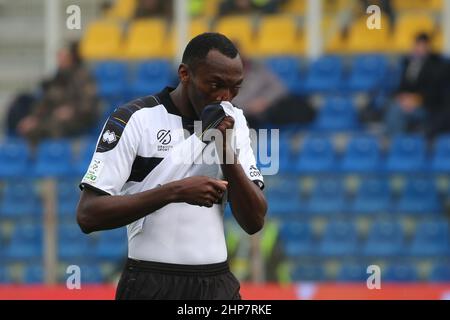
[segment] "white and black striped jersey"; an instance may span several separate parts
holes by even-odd
[[[181,116],[170,96],[171,88],[166,88],[160,93],[135,100],[116,109],[107,121],[97,143],[97,147],[87,171],[81,182],[81,188],[89,188],[103,194],[114,195],[133,194],[151,189],[168,182],[199,175],[222,179],[223,175],[219,163],[192,162],[179,160],[189,158],[196,148],[210,154],[215,143],[206,144],[201,141],[194,132],[194,121]],[[219,204],[215,204],[210,208],[181,203],[172,203],[127,226],[128,236],[128,256],[133,259],[181,264],[205,264],[222,262],[227,259],[227,254],[223,226],[223,216],[226,200]],[[258,169],[250,141],[249,130],[244,116],[241,110],[233,106],[228,101],[221,104],[235,120],[235,134],[236,152],[239,161],[248,178],[263,188],[263,178]]]

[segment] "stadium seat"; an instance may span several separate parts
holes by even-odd
[[[355,58],[351,70],[347,83],[347,89],[351,92],[370,92],[381,88],[384,79],[388,70],[388,63],[386,58],[381,55],[360,55]]]
[[[436,185],[432,179],[420,178],[410,178],[407,182],[402,194],[396,205],[395,211],[400,213],[413,214],[435,214],[443,212],[442,204],[438,196]]]
[[[5,140],[0,143],[0,178],[18,178],[25,175],[27,171],[29,163],[29,150],[24,140],[18,139],[10,139]]]
[[[102,271],[99,265],[94,263],[84,263],[79,265],[80,269],[81,281],[82,284],[101,283],[104,281],[104,277],[102,273]],[[61,282],[65,282],[67,279],[67,274],[65,273],[59,274],[58,280]],[[64,272],[66,269],[67,268],[64,268]]]
[[[349,52],[356,53],[383,52],[389,48],[389,34],[391,29],[388,18],[384,16],[381,16],[381,29],[369,29],[367,26],[367,16],[364,15],[351,24],[348,32],[347,49]]]
[[[26,218],[35,218],[40,217],[43,211],[42,204],[35,188],[35,183],[31,180],[22,180],[12,181],[6,184],[0,204],[0,217],[17,218],[17,219]]]
[[[168,35],[165,20],[156,18],[150,19],[139,19],[131,22],[124,44],[124,57],[130,59],[149,59],[169,57],[172,56],[172,52],[169,52],[170,46],[166,46]]]
[[[2,284],[9,283],[11,280],[9,274],[9,272],[6,266],[0,265],[0,284]]]
[[[285,218],[289,216],[297,216],[303,212],[304,208],[304,204],[302,200],[301,200],[299,187],[296,179],[291,179],[289,180],[284,180],[280,185],[276,186],[268,186],[266,192],[266,196],[269,204],[269,209],[270,213],[281,218]]]
[[[282,1],[281,10],[283,12],[295,15],[301,15],[305,14],[307,7],[307,1],[305,0],[292,0],[288,1]]]
[[[393,9],[398,12],[406,11],[419,10],[423,11],[436,10],[441,10],[443,5],[442,0],[393,0],[392,3]]]
[[[210,20],[207,18],[201,17],[197,17],[189,20],[188,31],[188,39],[191,39],[200,34],[205,32],[209,32],[211,28],[210,27]],[[177,44],[178,38],[177,28],[172,27],[170,31],[169,40],[170,38],[170,47],[169,52],[173,53],[177,51]]]
[[[315,249],[313,235],[310,224],[303,222],[295,222],[287,221],[282,224],[279,235],[284,249],[284,253],[290,258],[297,258],[301,256],[305,256],[311,255],[315,253]]]
[[[230,16],[226,16],[219,19],[214,29],[215,32],[221,33],[225,35],[238,46],[238,49],[243,52],[243,54],[247,56],[251,56],[255,54],[255,41],[254,32],[251,19],[246,15],[235,15]]]
[[[429,34],[433,34],[435,27],[435,23],[431,15],[426,13],[404,13],[398,17],[391,42],[392,44],[392,49],[396,51],[405,53],[410,51],[413,45],[415,38],[418,33],[425,32]]]
[[[319,245],[318,253],[325,257],[346,257],[353,256],[357,254],[359,250],[358,239],[356,228],[353,222],[331,221],[326,227],[321,243]]]
[[[343,172],[353,172],[362,173],[375,172],[379,170],[381,161],[380,146],[378,140],[374,136],[364,135],[352,137],[348,144],[342,159],[340,167]]]
[[[314,281],[321,281],[326,280],[325,270],[324,270],[323,266],[319,265],[305,264],[300,264],[293,269],[291,273],[291,280],[294,281],[303,281],[307,282]]]
[[[127,239],[126,228],[119,228],[117,229],[109,230],[101,232],[99,237],[98,242],[94,250],[97,257],[101,259],[110,260],[114,261],[123,260],[127,255],[128,243]]]
[[[310,136],[306,137],[298,159],[296,168],[298,172],[305,173],[309,173],[328,172],[333,171],[335,165],[335,161],[336,155],[330,140],[328,138],[319,136]]]
[[[101,60],[114,59],[120,57],[122,49],[121,48],[121,31],[118,25],[112,21],[107,21],[97,20],[89,25],[80,43],[80,51],[83,58],[90,60]]]
[[[390,172],[396,173],[397,172],[415,172],[423,170],[424,168],[426,152],[425,145],[425,141],[423,137],[418,135],[400,135],[393,138],[386,163],[386,169]]]
[[[431,270],[428,281],[432,282],[450,282],[450,263],[446,262],[448,263],[442,262],[444,263],[438,263],[434,264]]]
[[[132,18],[135,12],[136,8],[137,1],[135,0],[116,0],[106,14],[107,18],[120,19],[127,20]]]
[[[328,98],[325,102],[325,105],[321,108],[315,121],[314,127],[316,130],[327,131],[341,131],[354,130],[359,128],[359,124],[356,110],[351,98],[347,98],[338,96]]]
[[[172,72],[172,68],[168,60],[160,59],[162,60],[151,60],[140,63],[137,67],[136,74],[129,85],[130,85],[130,100],[136,98],[153,94],[162,90],[166,86],[171,83],[174,75]]]
[[[97,83],[97,87],[98,93],[101,98],[105,99],[109,102],[125,100],[124,99],[126,85],[128,81],[128,70],[127,66],[124,62],[114,61],[102,61],[95,64],[93,69],[95,78]]]
[[[20,260],[37,260],[42,258],[43,250],[43,241],[42,237],[43,233],[42,227],[43,226],[29,223],[17,225],[12,235],[10,244],[6,247],[5,256],[6,259],[15,261]]]
[[[92,256],[91,244],[88,237],[84,234],[83,234],[78,225],[74,224],[60,224],[58,227],[58,258],[69,262],[75,259],[86,259]]]
[[[354,199],[351,204],[351,211],[356,214],[375,214],[386,213],[391,211],[391,197],[389,185],[388,180],[383,178],[366,178],[362,180],[360,187],[357,190],[356,195]]]
[[[413,256],[448,256],[450,253],[450,245],[449,226],[447,220],[438,220],[434,221],[429,221],[423,222],[418,225],[408,253]]]
[[[39,177],[58,176],[56,177],[68,176],[76,174],[73,164],[73,156],[70,142],[66,140],[48,140],[43,142],[38,146],[34,169],[35,175]]]
[[[342,265],[338,272],[336,279],[339,282],[365,282],[369,276],[367,272],[367,266],[363,264],[353,263],[346,263]]]
[[[256,39],[257,53],[263,56],[292,55],[300,55],[304,50],[304,42],[300,37],[299,30],[295,19],[288,15],[270,15],[263,17],[260,23],[258,35]]]
[[[79,180],[65,179],[57,182],[57,213],[60,218],[75,219],[76,214],[76,210],[78,203],[80,195],[78,186],[79,184]]]
[[[337,92],[341,89],[342,69],[342,63],[341,59],[337,56],[322,56],[312,63],[308,72],[305,82],[305,89],[307,93],[328,93]]]
[[[431,166],[434,172],[439,173],[450,173],[450,135],[442,135],[437,138],[434,144],[434,149]]]
[[[384,221],[382,222],[378,221],[373,223],[369,232],[367,241],[364,246],[363,250],[363,254],[370,257],[397,257],[404,252],[404,234],[401,225],[397,222],[388,222]]]
[[[303,91],[303,82],[300,67],[300,62],[298,58],[294,56],[279,56],[277,57],[272,57],[265,60],[266,64],[269,68],[284,84],[288,89],[290,93],[300,95]]]
[[[334,178],[326,178],[317,180],[316,184],[308,201],[307,200],[306,209],[308,213],[316,215],[329,215],[334,214],[343,213],[347,211],[345,197],[344,188],[341,180]]]
[[[85,174],[91,161],[93,156],[96,149],[97,142],[98,138],[97,137],[100,133],[101,128],[96,134],[97,135],[93,138],[89,138],[84,140],[79,156],[76,163],[77,172],[81,178],[84,174]],[[102,123],[102,128],[104,124],[105,123]]]
[[[31,265],[27,265],[24,271],[23,281],[27,284],[34,284],[43,283],[44,281],[44,271],[43,267],[39,264],[29,264]]]
[[[382,270],[382,276],[381,280],[388,282],[407,282],[418,281],[418,275],[417,270],[414,265],[406,264],[391,264],[385,269],[387,270]]]

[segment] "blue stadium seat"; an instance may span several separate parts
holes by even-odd
[[[340,166],[342,171],[347,172],[355,172],[359,173],[366,172],[377,172],[380,168],[380,162],[381,158],[379,142],[375,137],[366,135],[352,137],[352,138],[348,144]]]
[[[6,184],[4,192],[0,202],[0,217],[17,218],[38,218],[43,212],[42,204],[35,189],[35,186],[32,180],[18,180],[16,181],[12,181]]]
[[[310,265],[300,264],[293,269],[291,273],[291,280],[294,281],[303,281],[307,282],[314,281],[321,281],[326,280],[326,276],[325,271],[322,265],[318,264],[319,265]]]
[[[28,223],[26,224],[19,224],[15,229],[12,236],[10,244],[6,247],[5,258],[12,260],[36,260],[41,258],[43,253],[43,241],[42,237],[43,231],[41,225]]]
[[[341,266],[341,267],[337,275],[336,280],[340,282],[365,282],[369,276],[367,272],[367,266],[363,264],[353,263],[346,263]]]
[[[441,173],[450,173],[450,135],[443,135],[438,137],[435,142],[434,146],[434,150],[432,158],[431,166],[434,172]]]
[[[43,283],[44,281],[44,271],[43,267],[39,264],[29,264],[31,265],[27,265],[24,271],[24,279],[23,277],[24,282],[28,284],[32,284]]]
[[[127,239],[126,228],[119,228],[117,229],[103,231],[100,233],[100,237],[96,246],[94,250],[97,258],[115,261],[123,259],[127,256],[128,243]]]
[[[97,84],[97,88],[99,96],[109,101],[124,101],[125,89],[128,82],[128,69],[126,63],[115,61],[104,61],[99,63],[94,66],[94,74]]]
[[[0,284],[3,284],[11,282],[11,278],[10,278],[8,270],[6,266],[0,265]]]
[[[303,173],[307,173],[330,172],[335,169],[335,161],[336,157],[335,152],[333,146],[331,142],[328,138],[324,137],[316,136],[310,136],[305,139],[304,144],[300,152],[297,162],[296,171]]]
[[[57,213],[60,217],[65,218],[69,218],[75,221],[76,210],[80,195],[80,191],[78,187],[79,180],[66,179],[60,180],[57,184]]]
[[[363,254],[372,257],[392,257],[401,255],[404,251],[404,234],[401,225],[397,222],[388,222],[384,221],[382,222],[378,221],[373,223],[368,235],[367,241],[363,249]]]
[[[386,57],[379,55],[361,55],[356,57],[353,63],[347,84],[347,88],[352,92],[362,92],[373,91],[380,88],[388,68],[388,63]]]
[[[437,220],[433,221],[427,221],[418,224],[415,234],[410,247],[409,254],[415,256],[448,256],[450,253],[450,247],[449,245],[450,241],[448,221],[443,220]]]
[[[91,257],[91,245],[89,237],[82,233],[78,225],[74,224],[60,224],[58,227],[58,257],[63,260],[69,262],[73,259],[82,259]]]
[[[84,140],[76,165],[76,170],[78,174],[79,174],[81,178],[86,172],[92,159],[94,152],[95,152],[98,139],[98,137],[94,137],[96,138],[89,138]],[[96,134],[98,136],[100,133],[101,128]],[[102,128],[104,124],[103,122],[102,126]]]
[[[403,193],[397,203],[396,202],[395,211],[397,212],[409,214],[420,214],[439,213],[443,212],[442,204],[439,198],[436,186],[433,179],[421,178],[412,178],[407,180]]]
[[[424,169],[426,150],[426,146],[424,138],[418,135],[399,135],[393,139],[387,159],[386,169],[390,172],[413,172],[420,171]]]
[[[18,139],[11,139],[11,138],[7,140],[0,143],[0,178],[13,178],[22,177],[26,175],[29,163],[29,150],[24,140]]]
[[[349,210],[346,205],[346,201],[345,196],[344,187],[341,180],[337,179],[327,178],[318,180],[307,203],[307,212],[311,214],[323,214],[327,215],[339,213],[343,213]]]
[[[303,211],[304,205],[303,201],[301,199],[299,185],[297,179],[292,179],[292,175],[290,178],[286,178],[281,181],[276,185],[268,185],[265,193],[268,201],[270,213],[281,217],[285,217],[291,215],[297,215]]]
[[[84,284],[97,283],[101,283],[105,280],[100,267],[98,264],[89,263],[79,264],[80,269],[81,279],[81,283]],[[59,281],[64,282],[65,282],[67,278],[67,275],[68,274],[64,273],[59,277]]]
[[[47,176],[55,176],[59,177],[64,176],[68,176],[76,174],[72,161],[73,161],[73,157],[70,142],[65,140],[48,140],[41,143],[38,147],[34,171],[36,175],[40,177]]]
[[[283,82],[290,92],[290,93],[299,95],[303,93],[303,89],[302,85],[304,81],[303,80],[301,75],[300,62],[298,57],[290,56],[278,56],[274,57],[268,58],[265,62],[269,69]]]
[[[414,265],[406,264],[391,264],[384,270],[382,270],[381,277],[381,281],[390,282],[407,282],[418,281],[419,279],[416,267]]]
[[[140,63],[137,67],[136,74],[129,85],[129,98],[132,99],[153,94],[162,90],[167,84],[172,83],[173,74],[170,62],[166,60],[150,60]]]
[[[358,189],[356,195],[351,204],[351,211],[356,214],[372,214],[390,212],[391,208],[391,197],[388,180],[383,178],[366,178],[362,180],[361,185]]]
[[[331,221],[326,227],[321,243],[319,244],[319,248],[318,253],[323,256],[328,257],[336,257],[353,256],[357,254],[359,250],[358,243],[358,237],[357,233],[356,228],[353,222]]]
[[[321,108],[315,121],[314,128],[323,131],[341,131],[354,130],[359,128],[359,122],[356,110],[351,98],[347,98],[340,96],[336,96],[332,97],[329,97]]]
[[[338,92],[341,86],[342,70],[342,63],[341,59],[337,56],[322,56],[311,64],[305,82],[305,91],[308,93],[316,93],[318,92],[325,93]]]
[[[279,236],[283,244],[285,254],[291,258],[295,258],[301,256],[310,255],[314,254],[315,250],[313,235],[311,228],[309,224],[304,222],[284,222],[281,228]]]
[[[429,277],[429,281],[434,282],[450,282],[450,263],[446,262],[448,263],[442,262],[444,263],[438,263],[434,264],[431,270]]]

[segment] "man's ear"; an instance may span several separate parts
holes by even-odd
[[[183,84],[187,84],[189,81],[189,72],[188,67],[187,65],[182,63],[181,65],[180,63],[178,70],[178,74],[179,78],[182,83]]]

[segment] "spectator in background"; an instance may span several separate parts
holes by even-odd
[[[445,82],[444,75],[444,64],[441,57],[431,52],[431,42],[429,36],[424,33],[420,33],[416,38],[411,54],[404,59],[400,85],[395,95],[394,102],[389,106],[385,116],[386,129],[389,134],[396,134],[408,131],[417,131],[430,133],[433,129],[434,123],[433,119],[442,112],[443,102],[443,90]]]
[[[244,68],[245,80],[243,83],[238,95],[232,101],[242,108],[250,127],[257,129],[268,123],[280,125],[291,123],[297,123],[297,124],[310,122],[314,117],[314,111],[304,100],[291,94],[281,80],[268,68],[262,63],[256,60],[248,58],[241,53]]]
[[[89,72],[84,66],[78,52],[78,43],[73,43],[70,47],[61,49],[58,54],[58,68],[54,78],[43,82],[43,92],[41,98],[36,101],[32,107],[30,113],[19,122],[16,129],[19,134],[34,143],[46,138],[56,138],[76,136],[84,133],[95,124],[98,119],[99,111],[99,102],[96,95],[95,84]]]
[[[286,0],[225,0],[220,3],[219,12],[220,16],[236,14],[249,14],[255,12],[259,12],[265,14],[275,13],[278,12],[279,5]]]
[[[172,16],[172,1],[168,0],[138,0],[137,3],[135,12],[134,17],[137,18],[149,18],[153,17],[168,18],[170,19]]]

